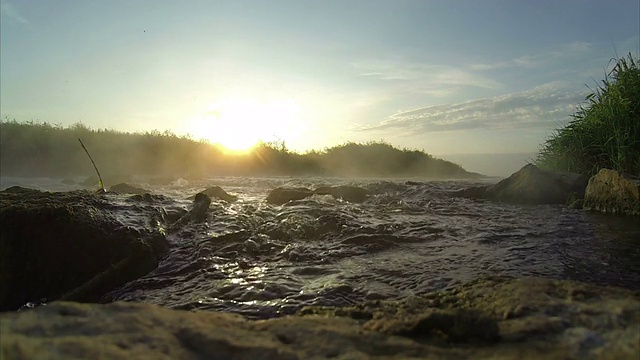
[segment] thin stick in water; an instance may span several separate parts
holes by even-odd
[[[87,149],[79,137],[78,140],[91,161],[99,179],[99,187],[100,187],[98,191],[106,192],[106,189],[104,188],[104,184],[101,177],[100,173],[95,163]]]

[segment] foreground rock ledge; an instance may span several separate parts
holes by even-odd
[[[118,303],[103,305],[56,302],[33,310],[0,314],[2,359],[72,358],[233,359],[299,359],[322,358],[365,359],[419,358],[440,359],[637,359],[640,354],[640,293],[616,288],[597,287],[581,283],[530,278],[517,279],[491,278],[481,279],[446,292],[435,292],[419,298],[410,298],[400,302],[373,302],[347,308],[310,307],[303,310],[300,315],[259,321],[247,320],[238,315],[216,312],[192,312],[172,310],[148,304]]]

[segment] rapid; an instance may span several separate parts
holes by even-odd
[[[640,289],[640,225],[634,219],[594,214],[557,205],[522,206],[453,197],[452,192],[481,183],[477,181],[426,181],[398,179],[280,178],[221,177],[195,181],[180,179],[168,185],[139,184],[157,196],[154,201],[143,204],[130,201],[131,195],[105,194],[112,213],[123,225],[166,232],[172,250],[154,271],[107,294],[102,301],[128,301],[152,303],[172,308],[228,311],[254,318],[268,318],[293,313],[307,305],[339,306],[380,299],[398,299],[452,287],[481,276],[502,275],[517,277],[531,276],[576,280],[594,284]],[[146,216],[141,206],[165,214],[183,213],[192,206],[191,196],[214,184],[239,197],[236,203],[213,199],[205,222],[192,223],[170,233],[162,221]],[[335,199],[329,195],[319,195],[280,206],[266,203],[265,199],[270,190],[279,187],[318,187],[328,185],[355,185],[369,190],[371,195],[365,202],[357,204]],[[79,185],[64,185],[57,179],[23,179],[2,177],[2,189],[15,185],[53,191],[77,190]]]

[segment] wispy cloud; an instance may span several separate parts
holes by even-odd
[[[462,86],[467,87],[473,87],[489,89],[494,89],[503,86],[498,82],[485,76],[473,73],[464,69],[443,65],[436,65],[413,62],[397,61],[369,60],[351,64],[359,71],[359,76],[375,78],[382,80],[393,81],[418,83],[428,85],[425,90],[430,91],[442,91],[442,87]]]
[[[357,127],[353,130],[372,132],[376,131],[383,132],[393,131],[406,136],[420,135],[428,132],[451,131],[478,129],[488,130],[497,129],[513,129],[546,128],[551,127],[566,119],[568,115],[574,111],[577,104],[584,99],[586,92],[567,91],[567,84],[560,82],[552,82],[522,92],[452,104],[432,106],[399,112],[377,124]]]
[[[0,4],[0,14],[17,22],[26,25],[30,25],[30,22],[24,17],[20,14],[18,10],[14,7],[12,3],[7,1],[2,1]]]
[[[559,59],[565,59],[572,56],[580,56],[592,49],[593,44],[586,42],[579,41],[561,45],[554,49],[543,53],[526,55],[507,60],[490,63],[480,63],[472,64],[468,67],[473,70],[486,71],[491,70],[511,68],[534,68],[543,66],[549,62]]]

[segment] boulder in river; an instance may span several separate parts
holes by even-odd
[[[207,195],[211,198],[215,198],[223,200],[227,202],[233,202],[237,201],[238,197],[237,196],[228,194],[226,191],[219,186],[211,186],[201,192]],[[190,199],[195,199],[195,194],[192,198]]]
[[[580,197],[584,196],[585,189],[588,181],[587,177],[581,174],[566,172],[557,172],[541,169],[532,164],[528,164],[507,178],[494,185],[473,187],[455,192],[454,196],[473,198],[483,198],[495,201],[517,204],[566,204],[568,198],[573,192]]]
[[[607,169],[601,169],[597,174],[590,178],[586,190],[583,208],[587,210],[594,210],[606,213],[629,215],[640,215],[640,180],[613,170]]]
[[[437,291],[399,301],[375,301],[343,307],[308,307],[296,315],[257,321],[249,320],[235,314],[211,311],[180,311],[143,303],[80,304],[72,302],[55,302],[42,307],[18,312],[0,314],[1,350],[3,358],[21,359],[34,358],[95,358],[128,359],[136,358],[297,359],[337,358],[342,359],[426,359],[637,359],[639,354],[638,327],[640,320],[640,295],[637,291],[595,286],[570,281],[533,278],[482,278],[447,291]]]
[[[294,188],[284,188],[280,187],[271,191],[267,196],[266,201],[271,204],[280,205],[284,204],[290,201],[301,200],[311,196],[315,193],[307,188],[302,187]]]
[[[102,282],[94,284],[90,293],[79,294],[82,299],[94,299],[127,281],[133,280],[132,275],[125,272],[131,270],[139,277],[141,268],[151,271],[148,264],[152,263],[169,250],[167,240],[160,234],[151,234],[124,226],[112,216],[108,205],[103,198],[85,191],[61,192],[57,193],[45,192],[19,187],[13,187],[0,192],[0,224],[2,231],[0,242],[0,262],[1,266],[0,287],[0,310],[14,310],[29,302],[39,302],[43,299],[52,300],[81,286],[125,259],[130,259],[136,266],[126,266],[119,268]],[[137,251],[134,242],[141,242],[152,251]]]
[[[208,211],[212,200],[206,193],[200,192],[194,196],[192,209],[181,217],[174,223],[170,225],[169,229],[174,230],[187,224],[190,222],[196,222],[194,223],[202,222],[206,220],[208,215]]]
[[[330,186],[320,187],[314,190],[314,194],[321,195],[331,195],[335,198],[345,200],[351,202],[362,202],[366,200],[369,193],[366,189],[354,186],[340,185],[342,186]]]

